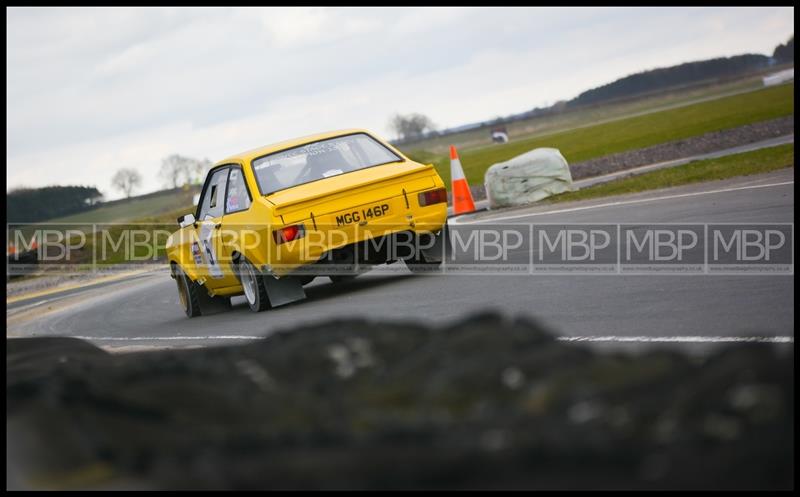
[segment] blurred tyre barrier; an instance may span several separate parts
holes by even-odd
[[[504,162],[492,165],[485,174],[484,184],[491,209],[524,205],[529,204],[553,195],[565,192],[572,191],[572,179],[568,163],[558,149],[552,148],[537,148]]]

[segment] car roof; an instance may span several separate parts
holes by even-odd
[[[266,155],[317,141],[336,137],[358,133],[364,133],[374,138],[377,138],[367,130],[354,128],[327,132],[315,134],[283,141],[243,152],[228,157],[216,163],[215,166],[221,165],[233,162],[241,162],[245,164],[259,157]]]

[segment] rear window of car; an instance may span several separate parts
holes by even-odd
[[[306,183],[358,170],[404,160],[378,141],[363,133],[358,133],[315,142],[265,156],[254,160],[252,164],[260,191],[265,195]]]

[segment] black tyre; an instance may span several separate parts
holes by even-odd
[[[180,302],[183,309],[187,316],[191,318],[201,315],[200,300],[201,296],[199,292],[203,292],[206,290],[198,286],[195,282],[191,281],[179,265],[175,265],[174,273],[179,295]]]
[[[262,312],[270,307],[268,295],[263,281],[263,277],[253,265],[245,259],[239,265],[239,273],[238,275],[243,287],[246,299],[251,310],[255,312]]]

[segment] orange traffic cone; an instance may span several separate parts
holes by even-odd
[[[451,165],[452,198],[453,200],[453,213],[456,215],[475,211],[475,205],[455,147],[451,145],[450,149]]]

